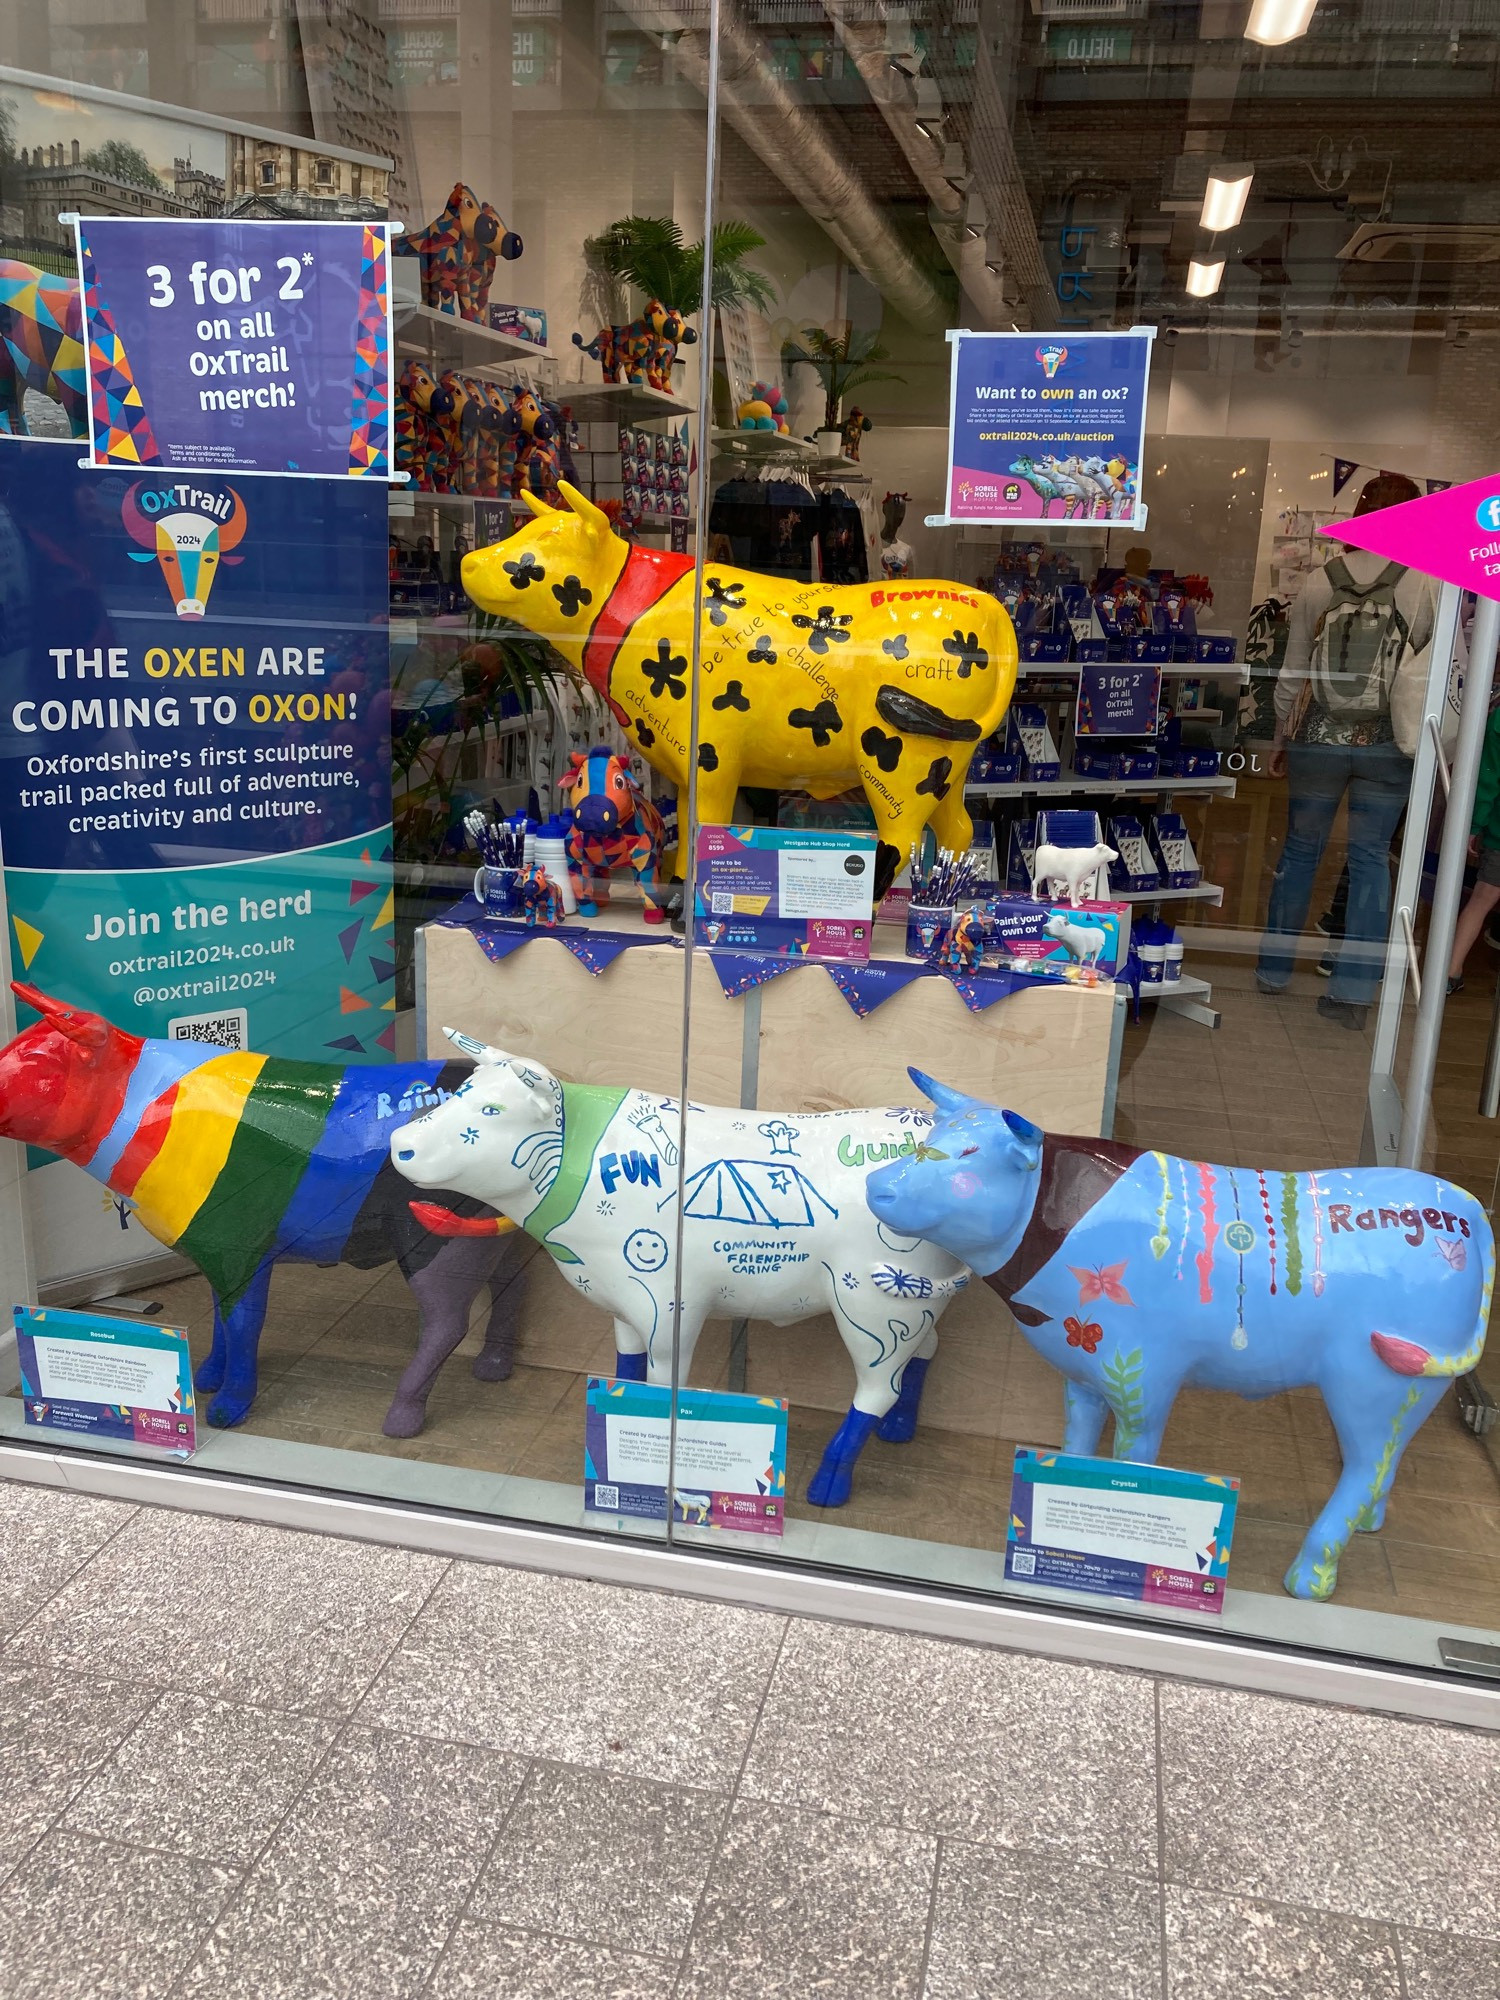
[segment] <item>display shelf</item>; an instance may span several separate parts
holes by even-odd
[[[392,487],[393,496],[405,495],[417,506],[424,506],[439,510],[456,510],[472,507],[477,499],[492,499],[496,496],[475,495],[452,493],[439,493],[413,487]]]
[[[715,427],[710,434],[715,455],[765,460],[783,459],[788,462],[832,466],[832,461],[820,461],[816,445],[781,432],[751,431]]]
[[[389,630],[393,638],[399,635],[419,638],[436,636],[474,638],[467,614],[454,614],[451,621],[440,614],[436,618],[392,615],[389,620]]]
[[[1163,795],[1169,793],[1192,793],[1230,797],[1235,795],[1237,781],[1234,777],[1218,776],[1111,780],[1103,778],[1067,776],[1049,782],[965,783],[965,795],[990,798],[1006,798],[1027,796],[1104,795]]]
[[[1202,901],[1211,906],[1222,906],[1224,891],[1222,885],[1203,882],[1190,887],[1164,888],[1130,891],[1111,891],[1107,900],[1142,905],[1176,901]]]
[[[397,302],[392,308],[398,350],[419,354],[436,353],[440,344],[461,366],[473,368],[499,368],[517,359],[550,360],[554,358],[551,348],[530,342],[422,304]]]
[[[697,407],[674,392],[666,392],[641,384],[597,382],[561,384],[556,391],[557,403],[571,410],[576,421],[608,421],[612,419],[632,422],[692,415]]]
[[[1152,1003],[1210,1028],[1217,1028],[1221,1022],[1219,1011],[1210,1005],[1212,990],[1210,982],[1186,973],[1175,980],[1149,984],[1143,982],[1138,991],[1142,1004]]]
[[[1202,680],[1220,680],[1231,678],[1242,682],[1246,672],[1244,663],[1236,662],[1213,664],[1185,662],[1161,664],[1160,670],[1163,678],[1196,678]],[[1080,673],[1079,662],[1048,663],[1021,661],[1018,667],[1018,681],[1034,678],[1077,679]],[[1111,666],[1147,666],[1148,662],[1107,662]]]

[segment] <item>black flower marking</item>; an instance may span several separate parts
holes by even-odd
[[[724,583],[718,576],[704,579],[707,593],[706,605],[711,623],[718,628],[727,623],[727,614],[729,610],[740,611],[745,609],[744,586],[738,583]]]
[[[576,575],[569,574],[562,584],[553,586],[553,592],[565,617],[571,618],[577,615],[580,607],[591,603],[593,594]]]
[[[650,748],[656,740],[655,732],[644,720],[637,718],[635,723],[638,738],[643,748]]]
[[[943,651],[959,660],[957,672],[959,678],[967,679],[975,668],[984,669],[990,663],[987,651],[979,645],[977,633],[955,630],[952,637],[943,642]]]
[[[793,625],[808,632],[808,646],[819,655],[825,654],[830,643],[845,643],[851,635],[846,629],[852,622],[852,614],[835,614],[832,605],[819,606],[815,619],[802,614],[793,614],[790,621]]]
[[[712,699],[711,706],[717,710],[734,709],[741,712],[748,712],[750,703],[743,691],[741,681],[734,679],[728,682],[723,692]]]
[[[917,783],[915,789],[918,794],[931,794],[936,800],[941,800],[951,787],[949,782],[952,769],[952,760],[947,757],[939,757],[932,761],[927,777]]]
[[[841,732],[844,723],[833,701],[824,700],[813,710],[793,709],[787,718],[791,727],[810,730],[816,748],[827,747],[833,734]]]
[[[718,770],[719,760],[715,746],[710,743],[700,743],[698,754],[698,767],[705,772],[712,772]]]
[[[905,634],[899,634],[882,642],[882,651],[892,659],[898,661],[905,660],[908,656],[907,640]]]
[[[861,746],[865,753],[873,759],[880,770],[887,773],[894,772],[899,762],[903,748],[903,739],[898,735],[887,735],[877,727],[871,726],[864,733],[861,739]]]
[[[772,650],[766,637],[762,635],[746,656],[749,663],[775,664],[778,655]]]
[[[656,659],[646,658],[641,661],[641,667],[648,680],[649,690],[653,698],[660,699],[666,692],[675,700],[681,700],[686,694],[687,661],[685,656],[672,654],[670,640],[665,637],[659,640]]]
[[[510,576],[516,590],[524,590],[533,582],[541,583],[545,577],[545,571],[531,551],[525,551],[517,560],[505,562],[502,566],[505,573]]]

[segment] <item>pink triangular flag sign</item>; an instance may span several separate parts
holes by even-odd
[[[1329,523],[1321,532],[1331,540],[1361,548],[1479,594],[1500,600],[1500,477],[1499,473],[1358,517]]]

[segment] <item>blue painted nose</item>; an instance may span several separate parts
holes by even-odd
[[[399,1160],[408,1161],[414,1157],[414,1149],[407,1148],[399,1151],[397,1156]]]

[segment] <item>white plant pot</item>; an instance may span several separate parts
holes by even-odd
[[[815,433],[815,443],[819,458],[825,460],[835,460],[841,456],[842,448],[842,431],[838,428],[820,429]]]

